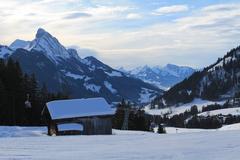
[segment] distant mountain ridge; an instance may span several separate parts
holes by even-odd
[[[45,30],[40,28],[37,32],[35,39],[31,41],[27,41],[18,39],[11,44],[10,47],[6,46],[0,46],[0,57],[6,59],[10,57],[15,60],[18,60],[24,72],[30,74],[35,73],[37,79],[41,84],[46,83],[48,90],[55,92],[60,91],[69,93],[72,98],[104,97],[109,103],[122,101],[122,98],[129,100],[135,103],[147,103],[157,95],[162,93],[162,90],[150,84],[144,82],[136,78],[130,77],[124,73],[113,68],[103,63],[94,57],[87,57],[83,59],[79,57],[79,53],[74,49],[64,47],[58,40]]]
[[[153,84],[162,89],[166,90],[177,83],[188,77],[193,73],[195,72],[195,69],[185,66],[179,66],[172,64],[167,64],[166,66],[162,67],[158,66],[150,67],[146,65],[142,67],[138,67],[130,70],[123,69],[125,68],[122,67],[118,69],[132,76],[140,79],[146,82]]]
[[[31,42],[32,41],[26,41],[18,39],[17,39],[8,47],[14,50],[18,49],[19,48],[28,49]]]

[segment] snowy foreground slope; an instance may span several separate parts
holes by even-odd
[[[73,159],[90,160],[136,160],[134,159],[143,160],[204,160],[239,160],[240,142],[240,137],[239,130],[228,130],[226,131],[217,131],[189,133],[169,134],[162,135],[151,133],[132,131],[118,131],[114,130],[115,135],[107,136],[73,136],[51,137],[46,136],[34,137],[10,137],[0,138],[0,159],[59,159],[65,159],[69,160]],[[235,124],[232,128],[239,128],[239,124]],[[34,129],[44,131],[44,128]],[[19,131],[22,128],[18,128]]]

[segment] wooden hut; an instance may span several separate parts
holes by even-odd
[[[90,98],[86,99],[81,99],[61,100],[51,101],[46,104],[50,115],[50,120],[48,126],[48,135],[64,135],[69,134],[71,135],[76,134],[89,135],[108,134],[112,134],[112,125],[111,120],[114,113],[113,109],[109,105],[104,98]]]

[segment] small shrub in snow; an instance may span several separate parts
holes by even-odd
[[[157,133],[161,134],[165,134],[166,132],[165,127],[164,127],[160,124],[159,126],[158,124],[158,129]]]

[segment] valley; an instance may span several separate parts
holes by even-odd
[[[197,1],[137,0],[112,1],[92,0],[1,0],[0,5],[0,154],[0,160],[180,160],[239,160],[240,142],[240,47],[239,41],[240,11],[240,0]]]

